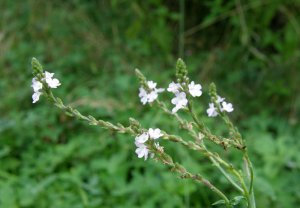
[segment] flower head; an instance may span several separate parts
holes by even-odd
[[[180,88],[181,90],[181,85],[178,83],[171,82],[168,87],[167,90],[168,91],[174,93],[174,94],[179,93]]]
[[[36,92],[42,89],[43,86],[41,82],[37,80],[38,79],[34,77],[32,80],[32,84],[31,87],[33,88],[34,92]]]
[[[160,129],[158,128],[154,129],[150,128],[148,131],[149,136],[150,138],[155,140],[156,139],[160,138],[160,137],[164,135],[162,134]]]
[[[207,113],[209,117],[216,117],[218,114],[217,109],[214,105],[214,103],[209,103],[209,108],[207,109]]]
[[[234,109],[231,103],[228,103],[224,101],[223,103],[222,101],[222,109],[220,110],[228,112],[232,112]]]
[[[224,101],[226,99],[219,96],[217,96],[217,103],[220,103]]]
[[[58,79],[54,78],[53,79],[54,73],[52,73],[45,71],[44,74],[44,79],[50,88],[56,88],[61,85],[61,84]]]
[[[58,79],[54,78],[55,79],[50,79],[47,81],[46,81],[49,87],[52,88],[56,88],[61,85],[61,84]]]
[[[186,94],[183,92],[179,92],[181,93],[177,93],[175,99],[174,97],[171,101],[171,103],[175,105],[175,106],[172,110],[173,113],[176,113],[178,110],[183,108],[187,106],[188,100],[186,98]]]
[[[159,93],[163,92],[165,90],[162,88],[156,88],[157,83],[156,83],[152,81],[147,81],[147,84],[149,89],[148,91],[142,87],[139,88],[139,96],[142,103],[144,106],[147,103],[151,103],[157,99]]]
[[[189,90],[189,93],[194,97],[198,97],[202,95],[202,86],[199,84],[195,84],[193,80],[188,86]]]
[[[146,142],[149,138],[149,134],[146,132],[136,137],[135,140],[136,142],[141,143],[141,144]]]
[[[46,71],[43,73],[43,77],[40,82],[35,76],[32,80],[32,84],[31,87],[32,87],[34,92],[32,96],[33,102],[34,103],[36,103],[39,99],[40,95],[42,94],[41,90],[43,87],[43,85],[41,81],[45,81],[50,88],[56,88],[61,85],[61,84],[58,79],[54,78],[53,79],[54,73],[51,73]]]
[[[158,83],[156,83],[152,81],[147,81],[147,84],[150,89],[155,89],[157,84]]]
[[[145,144],[137,143],[136,142],[137,149],[135,151],[136,155],[137,153],[138,158],[140,158],[144,157],[144,160],[147,160],[149,152],[149,150]]]
[[[33,93],[32,98],[33,102],[31,103],[36,103],[39,99],[39,98],[42,93],[39,91],[37,91]]]

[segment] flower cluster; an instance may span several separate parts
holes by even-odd
[[[171,92],[175,94],[175,97],[170,102],[176,106],[172,109],[173,114],[174,112],[175,114],[178,110],[186,107],[188,103],[188,101],[186,97],[186,93],[182,91],[184,90],[183,89],[180,83],[176,83],[172,82],[171,84],[170,82],[168,89],[167,87],[167,91]],[[188,86],[188,90],[189,94],[193,97],[198,97],[202,95],[202,86],[199,84],[195,84],[193,80]]]
[[[225,98],[223,98],[219,96],[218,97],[216,102],[220,104],[221,106],[220,110],[221,112],[225,111],[228,112],[232,112],[234,109],[232,104],[230,103],[224,102]],[[207,113],[209,117],[216,117],[218,114],[217,107],[215,107],[214,103],[209,103],[209,108],[207,109]]]
[[[160,93],[164,91],[164,89],[162,88],[156,88],[157,83],[156,83],[152,81],[147,81],[147,85],[149,90],[147,90],[142,87],[139,88],[139,96],[143,105],[145,105],[147,103],[152,103],[158,97],[158,93]]]
[[[145,161],[147,159],[149,154],[149,150],[146,145],[145,143],[150,139],[155,140],[160,138],[160,137],[164,135],[162,134],[160,129],[157,128],[155,129],[150,128],[148,131],[143,133],[139,135],[135,138],[135,144],[137,148],[136,151],[135,151],[139,159],[140,158],[144,157]],[[161,149],[158,142],[157,143],[156,141],[155,146],[157,149]]]
[[[43,84],[35,77],[32,79],[32,83],[31,87],[32,87],[34,92],[32,96],[33,103],[36,103],[39,99],[40,95],[42,94],[41,89],[43,88]],[[54,78],[53,79],[54,73],[50,73],[46,71],[43,74],[44,77],[41,80],[46,82],[49,87],[52,88],[56,88],[61,85],[61,84],[58,79]]]

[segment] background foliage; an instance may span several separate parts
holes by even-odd
[[[146,162],[138,159],[134,153],[133,139],[125,135],[114,135],[101,129],[91,127],[67,117],[43,100],[34,106],[31,102],[31,77],[30,61],[33,56],[39,58],[48,70],[56,73],[63,85],[54,92],[83,112],[112,121],[128,122],[130,116],[139,118],[145,127],[155,126],[174,132],[181,133],[176,124],[157,110],[142,106],[137,99],[138,83],[134,75],[134,68],[138,67],[151,79],[165,87],[173,77],[175,61],[180,55],[180,48],[184,50],[183,57],[189,67],[191,77],[205,87],[212,81],[217,83],[220,93],[234,103],[235,111],[232,116],[245,136],[255,165],[256,182],[255,186],[258,207],[296,207],[300,202],[299,178],[300,174],[299,110],[300,106],[299,92],[300,66],[300,1],[270,0],[245,0],[185,1],[184,33],[179,30],[180,17],[184,14],[180,10],[180,1],[151,0],[147,1],[95,1],[74,0],[70,1],[46,1],[38,0],[20,1],[0,0],[0,113],[0,207],[19,207],[205,207],[209,207],[217,198],[203,186],[179,179],[160,165],[150,160]],[[225,181],[204,158],[193,152],[171,145],[163,144],[178,162],[182,162],[194,172],[200,171],[205,175],[209,175],[215,183],[228,193],[232,191]],[[210,119],[205,120],[221,135],[225,129]],[[199,100],[199,113],[204,113],[208,101],[205,97]],[[227,155],[237,163],[239,154]],[[184,44],[180,40],[184,36]]]

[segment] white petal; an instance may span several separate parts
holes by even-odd
[[[150,89],[155,89],[155,88],[157,84],[158,83],[156,83],[152,81],[147,81],[147,84]]]
[[[149,136],[148,133],[144,133],[140,135],[135,138],[135,141],[139,143],[144,143],[148,140]]]
[[[226,99],[219,96],[217,96],[217,102],[220,103],[224,101]]]
[[[31,103],[36,103],[39,99],[39,98],[42,93],[38,91],[36,92],[34,92],[33,96],[32,94],[32,98],[33,102]]]
[[[151,139],[156,139],[160,138],[163,134],[162,134],[160,129],[159,128],[153,129],[151,128],[148,130],[149,136]]]
[[[232,112],[234,109],[231,103],[222,102],[222,105],[223,109],[222,107],[223,110],[228,112]]]
[[[46,78],[46,81],[49,87],[52,88],[56,88],[61,85],[61,84],[58,79],[54,78],[55,79],[49,79],[47,80]]]
[[[54,75],[54,73],[51,73],[47,71],[44,72],[45,79],[51,79]]]
[[[202,90],[201,92],[202,86],[199,84],[195,84],[193,80],[188,86],[189,90],[189,93],[194,97],[198,97],[202,95]]]
[[[145,89],[141,87],[139,89],[139,97],[145,97],[143,96],[147,95],[147,93]]]
[[[43,86],[42,83],[35,78],[32,79],[32,83],[31,87],[33,88],[34,92],[36,92],[40,90],[40,88],[41,90]]]
[[[178,83],[171,82],[169,85],[169,88],[168,86],[167,91],[174,93],[178,93],[180,88],[181,88],[181,85]]]

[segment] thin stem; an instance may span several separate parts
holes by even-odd
[[[88,121],[92,125],[98,125],[104,128],[119,132],[120,133],[128,133],[135,136],[135,132],[129,127],[125,128],[121,124],[117,126],[105,121],[101,120],[97,120],[91,116],[85,116],[75,109],[69,106],[64,105],[60,99],[55,97],[49,88],[45,87],[44,92],[49,101],[62,110],[67,114],[76,118],[80,120]],[[151,149],[159,156],[155,157],[165,164],[169,166],[174,170],[179,173],[180,173],[182,178],[190,178],[207,186],[224,200],[227,207],[231,207],[228,198],[216,187],[206,179],[202,177],[202,176],[198,174],[196,175],[189,172],[182,166],[178,164],[175,164],[170,156],[163,152],[160,152],[155,149]],[[187,146],[191,144],[182,140],[181,141],[177,139],[177,143],[178,141]],[[198,148],[196,144],[195,144],[194,148]]]
[[[164,164],[170,167],[171,169],[169,170],[179,173],[181,178],[188,178],[200,183],[206,186],[214,192],[220,197],[223,199],[226,205],[226,207],[232,207],[229,200],[224,193],[215,186],[208,180],[199,174],[193,174],[189,172],[181,165],[177,163],[174,163],[170,156],[166,153],[161,151],[158,151],[154,149],[156,157],[156,159],[161,161]]]
[[[242,186],[242,188],[237,184],[234,181],[225,171],[220,165],[216,165],[216,166],[220,171],[237,190],[242,191],[247,198],[248,192],[248,191],[244,181],[242,177],[238,171],[231,165],[222,159],[217,155],[212,153],[206,149],[204,145],[201,147],[193,142],[189,141],[190,142],[187,142],[182,139],[178,137],[177,136],[175,140],[173,137],[173,141],[178,142],[191,149],[201,151],[214,163],[222,164],[227,170],[237,177],[237,178]],[[158,100],[157,101],[157,102],[160,108],[165,112],[174,116],[183,127],[184,122],[183,121],[178,115],[179,114],[174,114],[168,110],[164,104]],[[189,109],[194,120],[198,125],[202,125],[193,112],[192,107],[190,104]],[[188,131],[198,139],[197,135],[192,128],[187,128]],[[213,158],[214,162],[212,160]]]
[[[249,192],[249,208],[256,208],[256,205],[254,191],[253,186],[254,174],[252,164],[250,160],[247,152],[245,150],[244,156],[244,160],[246,172],[249,180],[250,185]]]
[[[244,194],[244,192],[242,188],[233,180],[231,176],[226,173],[226,172],[214,158],[210,156],[209,158],[212,162],[220,171],[231,184],[239,191]]]
[[[234,140],[226,139],[228,140],[221,139],[218,137],[210,133],[210,131],[204,124],[201,120],[199,120],[194,112],[192,102],[191,100],[188,104],[188,109],[191,115],[199,130],[204,136],[213,142],[219,145],[223,146],[224,150],[225,149],[227,148],[229,144],[234,146],[235,147],[240,150],[242,150],[245,148],[244,145],[238,143],[233,141]]]

